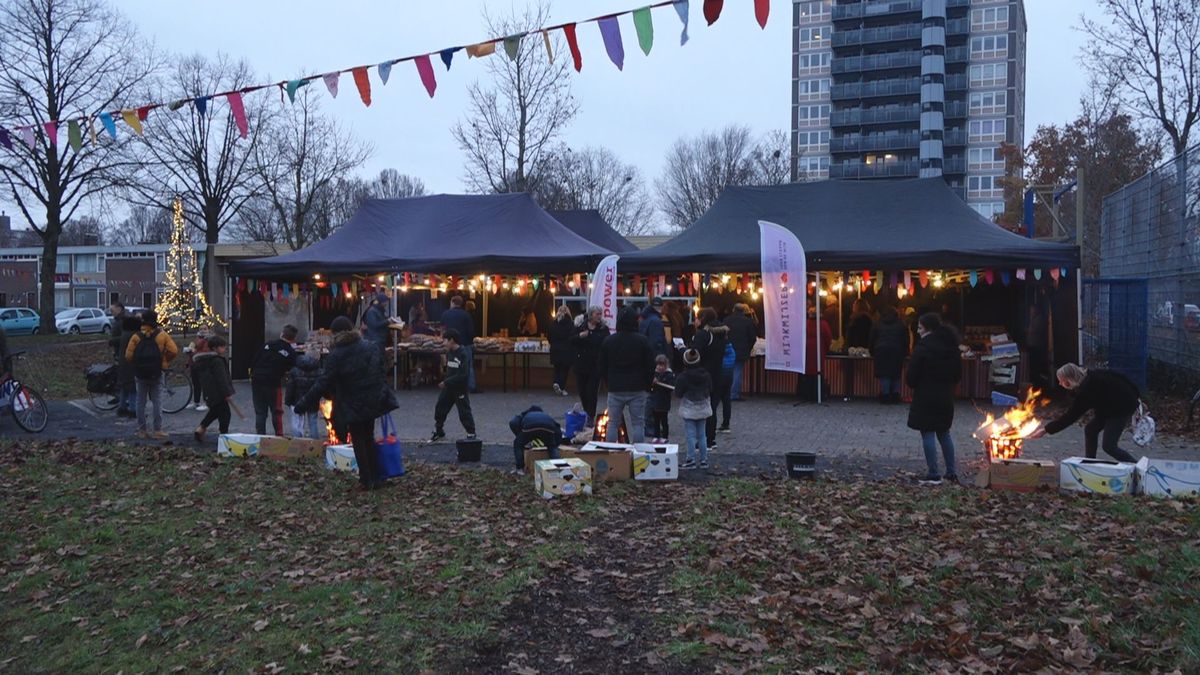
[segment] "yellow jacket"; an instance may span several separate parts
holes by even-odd
[[[162,366],[164,370],[168,369],[170,364],[179,355],[179,349],[171,337],[161,328],[155,340],[162,356]],[[138,343],[153,332],[154,328],[144,324],[139,331],[131,338],[125,352],[125,361],[132,363]]]

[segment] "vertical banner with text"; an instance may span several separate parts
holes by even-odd
[[[592,280],[593,285],[589,294],[589,307],[596,306],[601,308],[603,320],[608,326],[611,331],[615,331],[616,325],[618,281],[617,276],[617,269],[618,255],[610,255],[601,260],[596,270]]]
[[[766,340],[766,369],[804,373],[806,366],[806,263],[804,249],[795,235],[781,225],[759,220],[761,240],[761,265],[764,311],[764,332]]]

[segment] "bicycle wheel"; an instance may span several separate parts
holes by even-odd
[[[184,409],[191,401],[193,393],[191,379],[186,373],[176,370],[164,371],[162,389],[162,409],[164,413],[171,414],[177,413]]]
[[[97,409],[101,411],[109,411],[115,409],[119,403],[119,397],[116,390],[104,392],[89,392],[90,402]]]
[[[19,426],[27,432],[36,433],[43,431],[47,425],[48,419],[48,410],[42,397],[37,391],[17,382],[10,406],[14,419]]]

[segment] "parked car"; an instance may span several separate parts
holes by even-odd
[[[9,335],[30,334],[39,334],[40,315],[31,309],[21,308],[5,308],[0,311],[0,324]]]
[[[60,334],[75,333],[109,333],[111,329],[110,319],[100,309],[90,308],[71,308],[58,311],[55,316],[56,328]]]

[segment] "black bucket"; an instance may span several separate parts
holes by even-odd
[[[461,439],[456,441],[457,459],[458,462],[481,462],[482,440],[478,439]]]
[[[811,480],[815,479],[816,473],[816,465],[817,454],[810,452],[789,452],[785,454],[786,459],[787,471],[790,478],[800,480]]]

